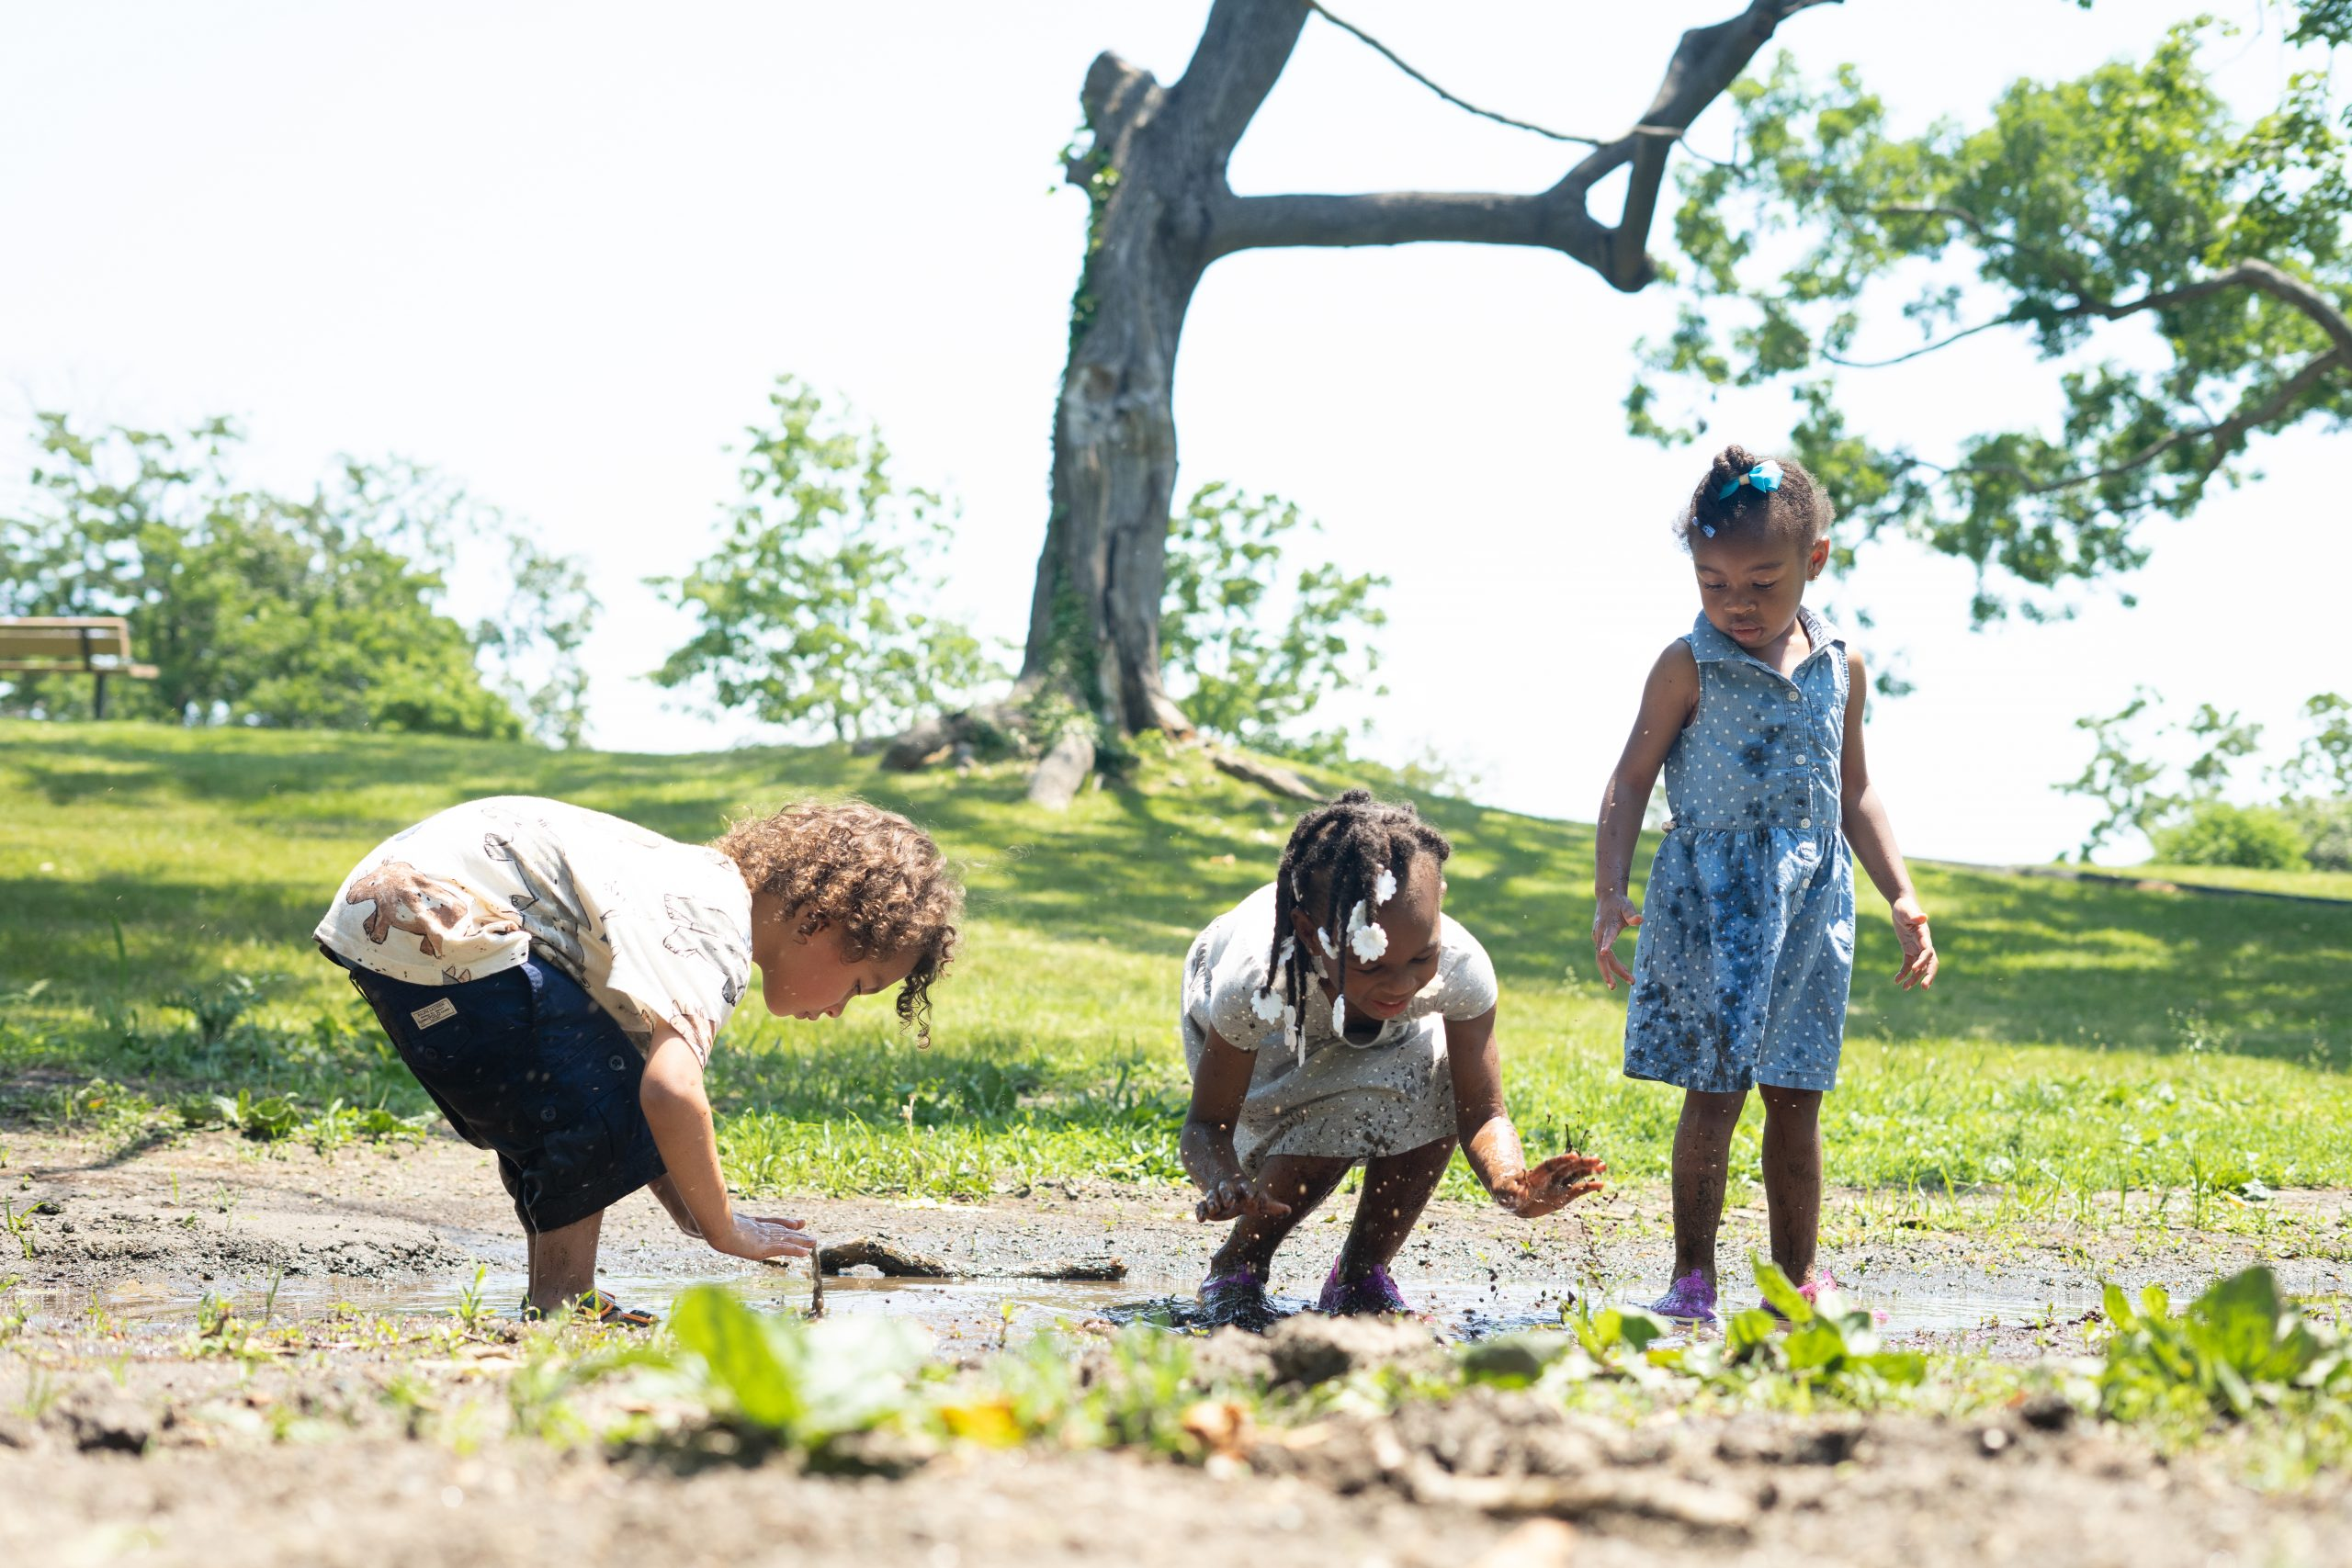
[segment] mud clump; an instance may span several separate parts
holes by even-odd
[[[155,1422],[148,1410],[119,1389],[102,1380],[84,1383],[57,1402],[45,1419],[81,1452],[145,1453],[153,1438]]]
[[[1441,1369],[1445,1358],[1428,1329],[1415,1323],[1369,1317],[1347,1317],[1304,1314],[1282,1320],[1263,1337],[1272,1384],[1310,1387],[1374,1367],[1390,1366],[1401,1371]]]

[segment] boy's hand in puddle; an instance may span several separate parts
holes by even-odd
[[[1244,1217],[1271,1218],[1290,1214],[1290,1205],[1259,1192],[1247,1179],[1238,1174],[1218,1181],[1196,1205],[1196,1218],[1203,1223],[1222,1223]]]
[[[714,1239],[713,1247],[723,1253],[752,1260],[807,1257],[816,1250],[817,1243],[800,1220],[733,1213],[728,1236]]]
[[[1594,1179],[1606,1171],[1606,1163],[1595,1156],[1566,1152],[1545,1160],[1517,1177],[1498,1180],[1493,1194],[1498,1203],[1521,1218],[1532,1218],[1554,1213],[1577,1199],[1601,1190],[1604,1184]]]

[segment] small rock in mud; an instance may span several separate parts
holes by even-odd
[[[2052,1432],[2064,1431],[2071,1425],[2076,1413],[2072,1404],[2062,1395],[2052,1391],[2030,1395],[2018,1408],[2018,1416],[2028,1426],[2039,1430]]]
[[[49,1414],[48,1422],[64,1432],[78,1450],[143,1453],[152,1439],[154,1421],[147,1410],[118,1388],[102,1381],[83,1384],[58,1402]]]
[[[1441,1362],[1443,1357],[1428,1330],[1417,1324],[1368,1317],[1340,1317],[1304,1314],[1282,1320],[1266,1334],[1265,1342],[1275,1382],[1312,1386],[1371,1366]]]
[[[40,1441],[40,1430],[32,1423],[17,1415],[0,1413],[0,1449],[25,1450],[38,1447]]]

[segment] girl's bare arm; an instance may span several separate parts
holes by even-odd
[[[1597,824],[1594,942],[1602,978],[1611,989],[1620,978],[1631,984],[1632,976],[1613,952],[1613,943],[1625,929],[1640,925],[1642,917],[1628,897],[1631,868],[1648,797],[1673,743],[1694,712],[1699,694],[1699,673],[1688,643],[1678,638],[1661,653],[1645,682],[1636,722],[1605,790]]]
[[[1462,1149],[1475,1175],[1501,1206],[1524,1218],[1554,1212],[1577,1197],[1600,1190],[1601,1182],[1588,1179],[1607,1168],[1600,1160],[1577,1153],[1563,1154],[1528,1169],[1521,1144],[1503,1100],[1498,1047],[1494,1039],[1495,1009],[1472,1020],[1446,1021],[1449,1065],[1457,1110],[1457,1133]]]
[[[1254,1073],[1255,1055],[1237,1048],[1213,1030],[1204,1030],[1206,1042],[1195,1077],[1191,1105],[1180,1136],[1180,1157],[1185,1169],[1205,1195],[1196,1205],[1196,1217],[1204,1223],[1228,1221],[1244,1216],[1267,1217],[1289,1213],[1289,1205],[1260,1193],[1241,1170],[1235,1149],[1234,1130]]]
[[[1939,966],[1927,916],[1917,897],[1882,798],[1869,777],[1864,738],[1864,712],[1868,688],[1862,656],[1849,651],[1850,691],[1847,707],[1841,772],[1842,829],[1859,862],[1890,906],[1905,959],[1896,977],[1904,988],[1930,986]]]

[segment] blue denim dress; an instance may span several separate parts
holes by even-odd
[[[1698,666],[1701,694],[1695,713],[1668,755],[1664,772],[1672,820],[1657,851],[1646,886],[1626,1027],[1624,1073],[1705,1092],[1742,1092],[1755,1084],[1826,1091],[1835,1086],[1852,966],[1856,913],[1851,857],[1841,829],[1841,754],[1850,673],[1840,634],[1809,611],[1799,612],[1815,649],[1789,678],[1751,656],[1701,615],[1688,638]]]

